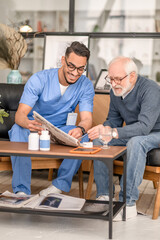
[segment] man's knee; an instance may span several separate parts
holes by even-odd
[[[127,149],[134,149],[138,147],[139,148],[142,142],[142,136],[134,136],[136,137],[132,137],[127,143]]]
[[[8,132],[10,140],[11,141],[15,141],[20,142],[18,141],[23,142],[28,142],[28,137],[30,132],[29,129],[27,129],[23,128],[16,124],[15,123],[9,132]]]

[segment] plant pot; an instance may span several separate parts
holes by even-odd
[[[8,74],[7,79],[7,83],[19,84],[22,83],[22,77],[19,71],[20,70],[10,70],[12,71]]]

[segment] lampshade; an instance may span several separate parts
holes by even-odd
[[[32,27],[26,24],[21,26],[20,25],[19,31],[22,32],[32,32],[34,30],[31,28]]]

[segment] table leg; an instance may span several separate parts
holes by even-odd
[[[126,221],[126,184],[127,170],[127,161],[126,154],[124,154],[123,159],[123,202],[125,202],[125,207],[123,209],[123,221]]]
[[[113,196],[113,161],[109,161],[108,167],[109,175],[109,239],[112,239],[112,231],[113,215],[113,198],[112,200]]]

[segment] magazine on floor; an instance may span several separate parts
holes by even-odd
[[[44,129],[49,131],[51,136],[51,141],[63,145],[71,146],[75,147],[80,146],[80,144],[79,140],[75,138],[64,132],[58,128],[56,127],[48,121],[38,113],[35,111],[33,111],[33,115],[34,119],[42,124],[42,126]]]
[[[37,195],[25,195],[15,194],[8,191],[6,191],[0,195],[0,206],[5,207],[9,207],[18,208],[26,206],[26,203],[27,205],[30,201],[34,201],[39,197],[38,193]]]
[[[61,194],[49,194],[45,197],[43,196],[39,196],[39,198],[28,203],[28,204],[24,206],[28,208],[41,209],[45,209],[57,211],[55,210],[61,210],[80,211],[84,205],[86,200],[84,199],[73,197]]]

